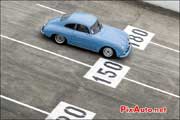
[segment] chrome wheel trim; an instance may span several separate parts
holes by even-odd
[[[113,56],[113,49],[111,48],[107,48],[109,47],[103,49],[103,54],[105,57],[109,57],[108,58]]]
[[[63,37],[59,35],[55,35],[55,41],[59,44],[61,44],[65,42],[65,41],[64,37]]]

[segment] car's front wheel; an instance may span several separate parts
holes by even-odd
[[[66,41],[65,37],[64,37],[60,35],[53,35],[53,40],[58,44],[64,44]]]
[[[108,47],[104,47],[102,50],[102,55],[107,58],[113,58],[111,57],[115,56],[115,52],[112,48]]]

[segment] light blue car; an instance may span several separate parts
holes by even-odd
[[[57,17],[50,20],[42,27],[41,32],[44,35],[51,38],[58,44],[62,44],[66,43],[75,46],[89,50],[94,52],[101,53],[105,58],[117,57],[121,58],[125,57],[129,55],[132,49],[132,47],[130,43],[128,38],[128,34],[121,30],[104,24],[99,23],[98,18],[93,15],[83,12],[75,12],[71,14],[65,14],[60,17]]]

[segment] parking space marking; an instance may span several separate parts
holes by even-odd
[[[151,44],[158,46],[162,48],[164,48],[172,51],[177,52],[179,53],[180,51],[166,46],[160,44],[150,41]],[[40,4],[36,4],[36,5],[50,10],[63,14],[67,14],[65,12],[57,10],[53,8],[51,8],[47,6]]]
[[[58,54],[54,52],[52,52],[48,50],[46,50],[42,48],[29,44],[15,39],[8,37],[9,36],[0,35],[2,37],[10,40],[24,45],[34,48],[47,53],[54,55],[58,57],[59,57],[69,60],[78,64],[80,64],[84,66],[90,67],[92,66],[85,63],[75,60],[65,56]]]
[[[162,93],[167,94],[174,97],[179,98],[180,98],[180,96],[174,94],[160,89],[158,88],[156,88],[146,84],[133,80],[126,77],[123,78],[126,79],[126,80],[140,85],[154,90],[158,91]]]
[[[65,12],[54,9],[40,4],[35,4],[38,6],[51,10],[57,12],[61,14],[67,14]]]
[[[169,47],[167,47],[163,45],[161,45],[157,43],[151,41],[150,43],[157,46],[170,50],[175,52],[180,53],[180,51]]]
[[[111,61],[103,58],[99,58],[93,66],[83,77],[89,80],[91,80],[95,82],[97,82],[104,85],[114,88],[116,88],[127,73],[128,72],[130,68],[127,66]]]
[[[36,111],[44,114],[49,115],[50,113],[46,111],[40,109],[32,106],[18,101],[5,96],[4,95],[0,95],[1,98],[12,102],[20,105],[28,108]]]
[[[124,30],[129,36],[129,40],[133,47],[134,47],[141,50],[145,50],[145,49],[151,40],[154,36],[155,34],[151,32],[147,31],[144,30],[139,28],[128,25]]]
[[[15,39],[2,35],[0,35],[2,37],[15,42],[28,46],[34,48],[38,50],[43,51],[50,54],[63,58],[68,60],[82,65],[88,67],[92,67],[92,65],[87,64],[73,59],[59,54],[52,52],[36,46],[32,45],[29,44]],[[178,98],[180,98],[180,96],[178,95],[176,95],[172,93],[159,89],[145,84],[131,79],[125,77],[124,79],[134,83],[138,83],[137,84],[139,83],[139,85],[149,88],[154,90],[165,94],[168,95]]]
[[[62,120],[60,119],[65,120],[90,120],[94,118],[96,114],[97,113],[92,112],[82,108],[78,107],[74,105],[69,104],[65,102],[61,101],[52,111],[47,117],[46,120]]]
[[[131,44],[132,42],[133,47],[137,48],[141,50],[144,50],[147,46],[150,42],[152,44],[160,47],[166,49],[179,53],[179,50],[174,49],[160,44],[153,42],[151,40],[154,36],[155,34],[139,28],[128,25],[124,30],[125,32],[129,34],[130,38],[129,37]]]

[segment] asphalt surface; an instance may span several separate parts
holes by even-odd
[[[1,94],[8,97],[35,107],[48,112],[52,111],[61,100],[96,113],[95,119],[179,119],[179,98],[174,97],[140,85],[131,82],[126,80],[122,80],[118,87],[114,89],[83,78],[83,76],[90,68],[56,56],[38,50],[1,37]],[[101,56],[98,54],[67,45],[60,46],[51,41],[40,34],[40,28],[49,19],[60,15],[59,13],[37,6],[37,3],[59,10],[69,13],[76,11],[85,11],[94,14],[99,17],[100,21],[106,24],[122,29],[129,25],[135,26],[155,33],[155,36],[152,41],[169,47],[175,49],[179,49],[179,17],[177,13],[149,6],[138,4],[133,2],[113,1],[63,1],[55,1],[51,2],[41,1],[34,1],[30,2],[24,1],[1,1],[1,34],[15,39],[56,53],[88,64],[93,65]],[[132,53],[128,58],[122,59],[112,59],[112,60],[130,67],[131,68],[126,77],[166,91],[175,94],[179,96],[179,53],[150,44],[142,51],[134,48]],[[1,98],[1,119],[45,119],[47,115],[19,105]],[[164,106],[168,108],[168,113],[119,113],[119,105],[126,105],[130,107],[136,104],[143,107],[147,106],[154,107],[160,107]]]

